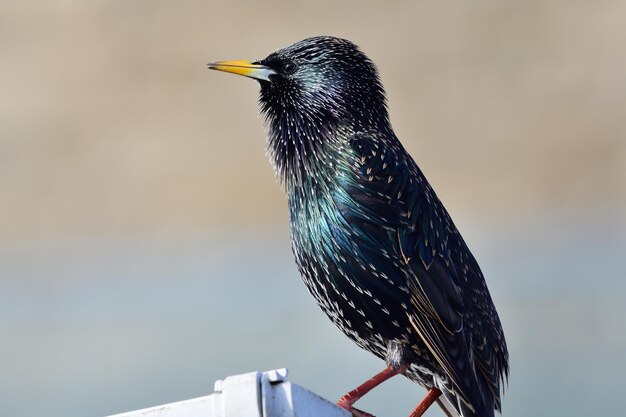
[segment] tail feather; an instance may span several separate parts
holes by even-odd
[[[442,395],[437,399],[437,403],[446,415],[448,417],[460,417],[459,413],[457,411],[447,399]]]
[[[472,409],[467,404],[462,401],[453,393],[444,389],[442,391],[442,395],[438,398],[437,403],[439,406],[448,417],[494,417],[494,407],[484,406],[480,409]]]

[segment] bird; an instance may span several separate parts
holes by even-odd
[[[509,374],[509,356],[502,326],[479,265],[438,197],[422,172],[395,134],[390,123],[386,95],[376,65],[352,41],[330,36],[317,36],[305,39],[271,53],[259,61],[221,61],[209,63],[207,68],[257,79],[260,85],[259,105],[267,128],[268,155],[281,185],[287,196],[292,251],[301,277],[320,308],[340,330],[359,346],[385,361],[386,369],[339,399],[337,405],[360,417],[372,415],[354,407],[354,403],[385,380],[401,374],[429,391],[409,416],[418,417],[436,402],[449,417],[493,417],[495,411],[501,412],[501,395]]]

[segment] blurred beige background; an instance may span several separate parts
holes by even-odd
[[[285,221],[284,203],[264,155],[264,137],[256,106],[256,83],[206,71],[206,61],[231,58],[261,58],[273,50],[310,35],[329,34],[350,38],[364,49],[378,65],[389,96],[392,119],[397,132],[453,210],[472,219],[524,215],[534,210],[626,206],[626,54],[624,50],[626,6],[622,1],[592,2],[529,1],[522,4],[486,1],[451,4],[436,2],[206,2],[113,1],[89,2],[67,1],[28,6],[23,2],[2,5],[0,135],[2,145],[0,225],[2,244],[77,235],[208,229],[249,223]]]
[[[286,203],[264,154],[264,132],[257,108],[258,87],[254,81],[207,71],[207,61],[262,58],[273,50],[309,36],[328,34],[352,39],[377,63],[388,94],[393,126],[447,206],[482,265],[504,321],[512,353],[512,382],[504,401],[505,415],[588,414],[601,408],[604,416],[619,415],[615,393],[603,386],[626,383],[614,364],[626,350],[623,259],[626,254],[626,2],[618,1],[435,2],[299,1],[65,1],[53,2],[3,2],[0,7],[0,340],[0,401],[12,416],[103,415],[208,393],[214,378],[266,367],[292,367],[292,379],[335,398],[381,366],[371,358],[349,345],[316,309],[300,283],[289,253]],[[368,405],[381,416],[407,413],[423,391],[396,381]],[[268,311],[261,321],[250,321],[261,303]]]

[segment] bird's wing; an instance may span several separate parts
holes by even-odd
[[[465,303],[466,298],[460,284],[463,266],[452,261],[452,251],[459,250],[457,241],[462,241],[444,208],[422,174],[395,137],[380,139],[375,134],[358,133],[350,141],[353,153],[352,167],[356,175],[350,194],[366,215],[378,222],[394,229],[393,244],[395,254],[400,258],[411,292],[411,304],[414,310],[408,315],[412,326],[449,379],[448,383],[455,386],[460,399],[472,408],[478,399],[481,407],[484,397],[476,380],[472,342],[472,332],[465,330],[468,312]]]
[[[415,291],[414,303],[419,312],[434,320],[449,333],[456,333],[463,328],[463,296],[459,283],[459,274],[454,263],[450,262],[450,245],[448,239],[453,232],[447,213],[415,164],[399,155],[406,155],[406,150],[393,148],[401,145],[397,142],[393,144],[385,143],[384,147],[375,136],[362,133],[356,135],[350,143],[355,151],[353,165],[357,175],[350,194],[355,206],[371,221],[388,228],[390,243],[402,264],[406,266]]]

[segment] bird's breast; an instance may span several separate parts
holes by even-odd
[[[388,340],[408,339],[407,330],[410,326],[405,312],[410,303],[405,273],[394,259],[392,240],[384,227],[369,225],[370,230],[364,230],[365,225],[348,221],[345,210],[350,210],[342,205],[341,189],[312,198],[290,196],[291,233],[293,250],[298,268],[307,287],[322,309],[338,327],[358,344],[380,356],[384,354]]]

